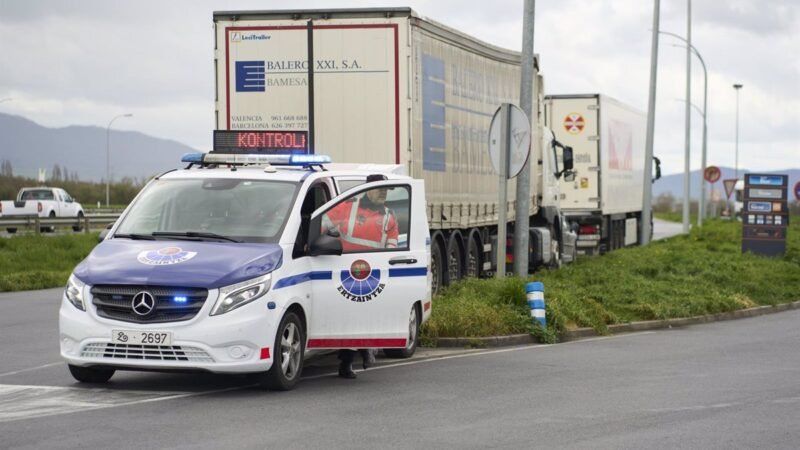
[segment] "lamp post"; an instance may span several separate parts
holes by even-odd
[[[707,74],[707,69],[704,60],[698,50],[685,39],[678,35],[670,32],[660,31],[662,33],[677,38],[687,44],[690,49],[698,58],[703,68],[704,74],[704,94],[703,111],[701,114],[703,118],[703,131],[702,146],[701,169],[701,191],[698,215],[698,225],[701,226],[706,215],[705,206],[706,181],[703,175],[705,171],[707,162],[707,91],[707,83],[708,79]]]
[[[736,92],[736,123],[735,146],[735,179],[739,180],[738,179],[738,152],[739,130],[739,92],[743,85],[741,84],[734,84],[733,87]]]
[[[130,113],[125,113],[127,114],[122,114],[115,117],[110,121],[107,127],[107,141],[106,182],[106,207],[109,207],[110,193],[110,128],[114,121],[120,118],[125,117],[131,117],[134,115]]]

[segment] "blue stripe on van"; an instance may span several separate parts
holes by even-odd
[[[427,276],[427,267],[415,267],[413,268],[389,268],[389,277],[404,277]]]
[[[286,287],[292,286],[314,280],[332,280],[332,271],[312,271],[283,278],[275,283],[273,289],[280,289]]]

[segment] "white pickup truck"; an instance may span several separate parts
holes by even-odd
[[[30,187],[19,190],[16,200],[0,201],[0,217],[37,216],[41,218],[77,218],[76,225],[72,228],[79,232],[81,221],[84,215],[82,206],[69,195],[64,189],[47,187]],[[7,233],[16,233],[16,227],[6,227]]]

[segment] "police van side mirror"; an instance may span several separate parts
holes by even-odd
[[[114,226],[115,222],[112,222],[107,225],[105,229],[101,231],[98,237],[98,242],[100,242],[104,241],[107,235],[113,226]]]

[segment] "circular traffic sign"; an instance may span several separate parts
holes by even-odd
[[[529,156],[531,143],[531,131],[530,122],[525,112],[513,104],[509,104],[510,125],[508,129],[509,133],[507,152],[508,170],[507,179],[516,177],[521,171]],[[500,166],[501,136],[507,131],[502,128],[506,125],[501,113],[505,111],[502,105],[494,115],[490,126],[489,137],[489,147],[490,159],[498,174],[502,173]]]
[[[710,166],[705,169],[704,174],[704,178],[707,182],[711,183],[715,183],[719,180],[721,176],[721,172],[719,168],[715,166]]]

